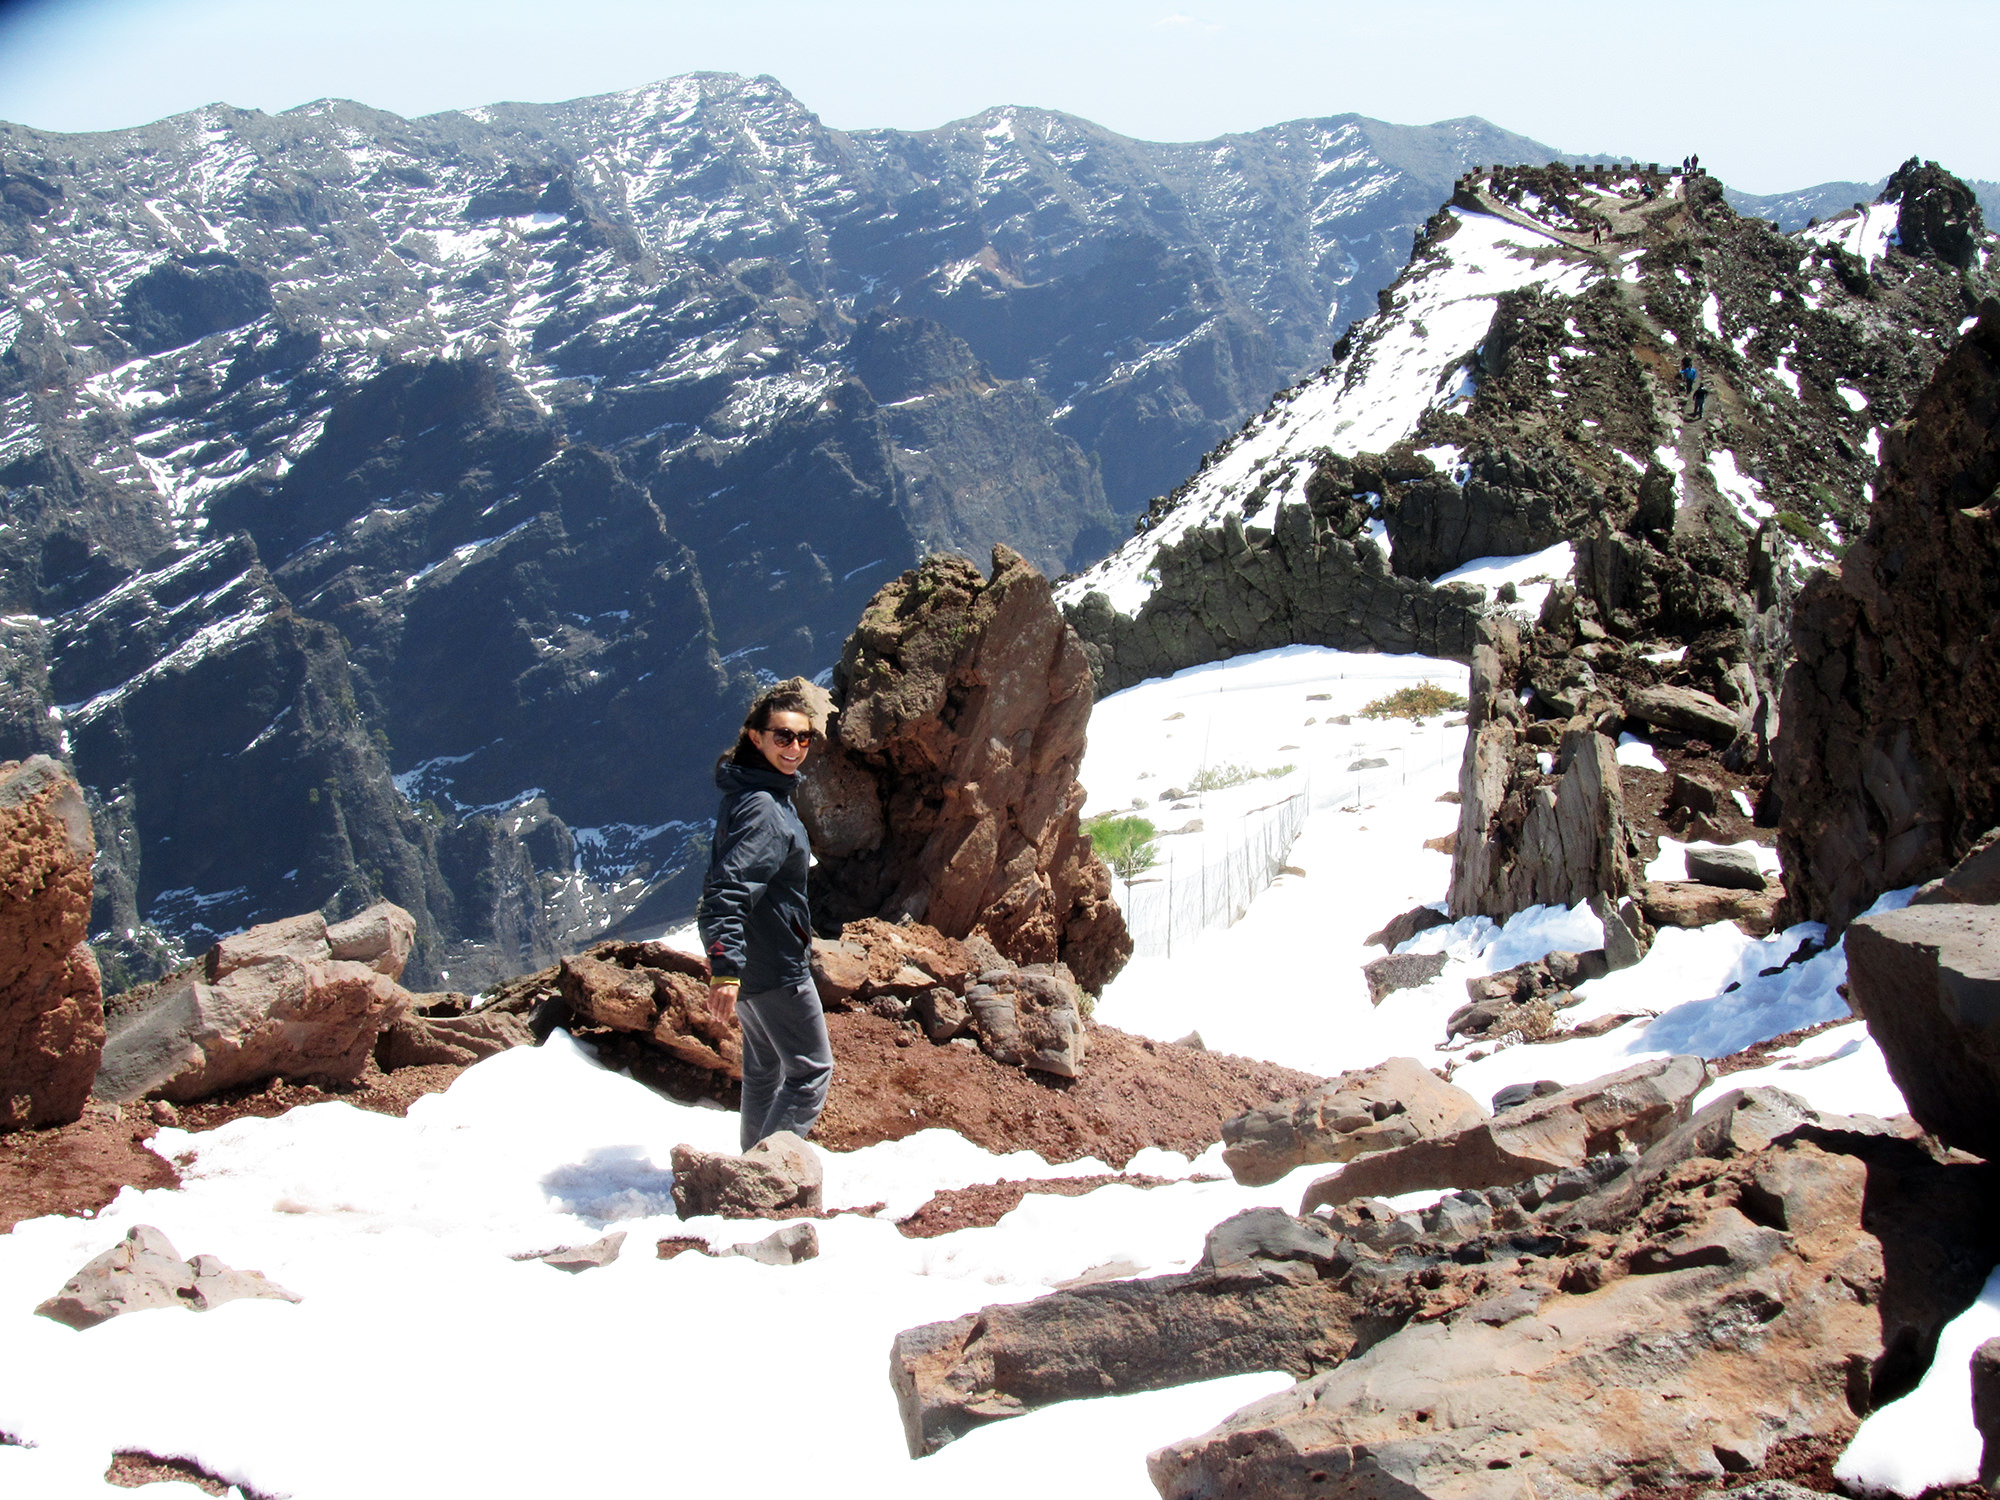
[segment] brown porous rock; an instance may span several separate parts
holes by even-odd
[[[77,1121],[89,1096],[105,1036],[100,978],[96,962],[85,942],[92,899],[92,865],[95,847],[89,814],[77,784],[50,757],[40,755],[0,765],[0,1130]]]
[[[819,859],[814,878],[814,910],[843,924],[871,917],[918,920],[955,939],[980,934],[1018,965],[1063,963],[1093,993],[1117,973],[1131,953],[1131,941],[1111,894],[1110,874],[1079,827],[1084,793],[1076,781],[1092,700],[1092,677],[1083,647],[1057,610],[1047,580],[1011,549],[995,547],[990,581],[962,557],[933,557],[877,592],[849,640],[833,680],[839,709],[825,752],[809,759],[797,800]]]
[[[1885,891],[1942,877],[2000,817],[2000,301],[1986,300],[1977,323],[1945,358],[1904,424],[1886,430],[1868,531],[1844,553],[1837,572],[1813,575],[1792,614],[1795,659],[1785,677],[1774,783],[1782,811],[1779,841],[1788,899],[1781,921],[1820,920],[1837,932]]]

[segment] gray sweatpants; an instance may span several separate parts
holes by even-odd
[[[821,1003],[814,984],[809,980],[794,986],[740,995],[737,1008],[743,1043],[740,1137],[743,1151],[779,1131],[790,1131],[803,1138],[809,1134],[825,1103],[834,1065]]]

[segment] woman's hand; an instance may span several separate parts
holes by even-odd
[[[725,1024],[734,1022],[739,986],[737,979],[712,980],[708,994],[708,1008],[710,1016],[716,1021]]]

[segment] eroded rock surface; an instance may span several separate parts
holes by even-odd
[[[1323,1219],[1256,1210],[1216,1226],[1191,1272],[1075,1289],[904,1332],[894,1343],[891,1370],[912,1455],[930,1452],[976,1426],[1061,1400],[1147,1389],[1259,1368],[1304,1372],[1300,1384],[1148,1459],[1153,1482],[1168,1500],[1275,1500],[1327,1496],[1392,1500],[1569,1500],[1705,1481],[1757,1465],[1782,1439],[1849,1431],[1857,1415],[1907,1389],[1926,1364],[1942,1327],[1977,1295],[2000,1239],[1991,1166],[1940,1159],[1870,1119],[1819,1116],[1793,1097],[1765,1089],[1729,1093],[1639,1154],[1609,1156],[1517,1186],[1454,1194],[1419,1218],[1352,1204]]]
[[[274,1077],[349,1083],[359,1078],[382,1031],[409,1011],[412,996],[395,981],[411,949],[414,925],[401,909],[382,903],[336,929],[350,958],[334,958],[325,919],[316,911],[249,929],[214,944],[201,963],[159,984],[142,1004],[122,1012],[110,1027],[94,1091],[102,1099],[120,1103],[150,1094],[179,1103],[200,1099],[227,1088]]]
[[[2000,602],[2000,303],[1987,299],[1976,323],[1940,366],[1906,424],[1885,432],[1877,494],[1865,536],[1847,550],[1836,572],[1817,576],[1802,592],[1792,621],[1798,659],[1786,675],[1775,779],[1783,812],[1780,835],[1791,919],[1820,919],[1837,931],[1886,891],[1940,877],[2000,820]]]
[[[1612,1075],[1548,1095],[1463,1129],[1352,1160],[1340,1172],[1311,1184],[1302,1199],[1301,1212],[1367,1197],[1390,1197],[1426,1188],[1482,1188],[1522,1182],[1544,1173],[1580,1165],[1592,1155],[1651,1144],[1687,1119],[1691,1100],[1707,1082],[1707,1067],[1699,1057],[1680,1056],[1642,1062]]]
[[[1062,963],[1093,993],[1119,971],[1132,946],[1110,892],[1110,875],[1078,825],[1084,793],[1076,781],[1092,699],[1091,673],[1081,645],[1053,603],[1047,580],[1016,553],[996,546],[990,580],[962,558],[935,556],[878,592],[849,641],[833,681],[840,710],[825,751],[809,761],[797,802],[821,860],[815,870],[815,911],[842,924],[870,917],[919,920],[955,939],[980,934],[1017,965]]]
[[[85,942],[92,899],[92,861],[95,847],[89,813],[78,785],[49,757],[37,754],[22,762],[0,765],[0,1130],[23,1126],[66,1123],[80,1117],[98,1066],[105,1033],[98,966]]]
[[[1858,919],[1846,931],[1849,1004],[1865,1019],[1915,1120],[1951,1144],[1989,1159],[2000,1155],[2000,1004],[2000,906],[1947,904],[1918,906]]]
[[[1233,1118],[1223,1124],[1224,1159],[1237,1182],[1255,1187],[1274,1182],[1298,1166],[1316,1162],[1348,1162],[1367,1153],[1386,1150],[1475,1126],[1484,1116],[1476,1100],[1411,1058],[1392,1058],[1376,1066],[1342,1075],[1301,1098],[1282,1101]]]

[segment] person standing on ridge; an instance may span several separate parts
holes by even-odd
[[[824,1106],[834,1065],[823,1012],[809,965],[811,930],[807,892],[811,848],[792,800],[800,768],[816,738],[810,703],[796,685],[781,684],[760,694],[745,717],[735,748],[718,761],[714,779],[722,794],[698,916],[699,930],[711,972],[708,1009],[717,1022],[737,1021],[742,1032],[741,1149],[783,1130],[807,1137]]]
[[[1679,376],[1683,385],[1683,398],[1692,396],[1698,381],[1698,372],[1691,355],[1685,355],[1679,370]]]

